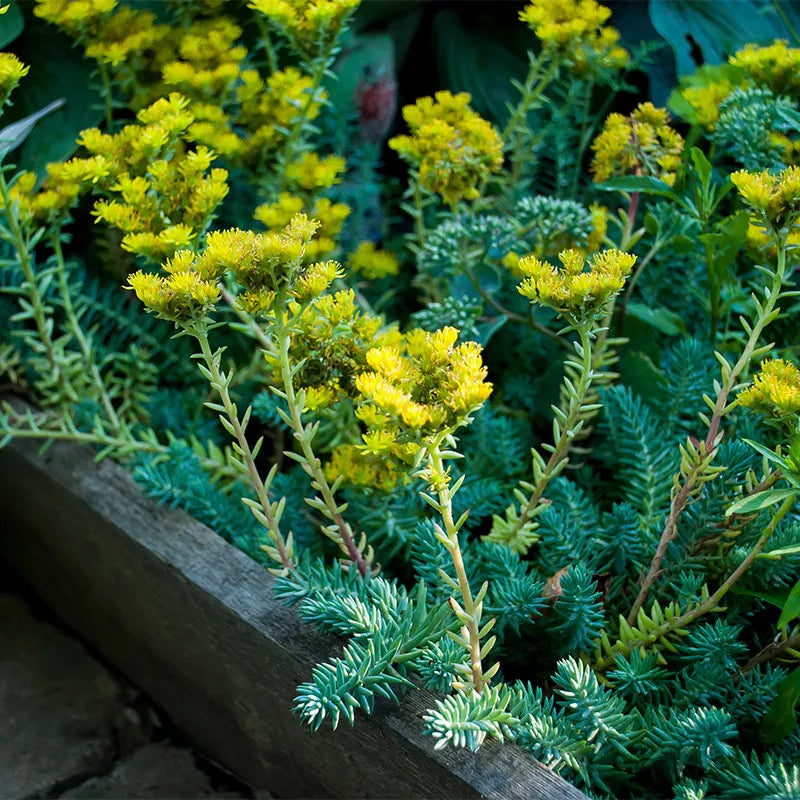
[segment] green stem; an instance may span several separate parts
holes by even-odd
[[[23,288],[27,293],[32,315],[36,326],[39,339],[43,347],[55,381],[63,397],[76,399],[74,390],[67,382],[56,355],[52,334],[52,330],[45,313],[45,303],[36,280],[31,257],[32,247],[19,222],[15,202],[11,199],[9,186],[5,178],[4,170],[0,167],[0,192],[11,238],[11,243],[15,250],[16,258],[25,279]]]
[[[748,338],[742,354],[733,367],[723,368],[722,381],[714,403],[705,440],[701,445],[705,454],[678,482],[672,498],[670,511],[648,572],[643,581],[640,590],[628,616],[628,621],[635,620],[661,570],[661,566],[669,544],[676,537],[679,518],[689,502],[703,471],[713,458],[721,442],[720,426],[723,418],[730,410],[728,399],[742,373],[749,368],[763,330],[773,320],[785,278],[786,266],[786,243],[780,240],[777,244],[777,264],[768,293],[765,288],[765,299],[751,328],[748,323],[745,328]]]
[[[508,543],[513,549],[521,553],[527,552],[532,541],[526,536],[518,537],[541,508],[543,496],[551,480],[559,474],[567,464],[574,437],[580,430],[585,413],[591,409],[584,405],[594,377],[591,323],[583,322],[576,327],[580,342],[576,346],[581,362],[574,363],[578,371],[577,383],[573,387],[574,391],[568,391],[568,405],[566,413],[558,411],[558,437],[554,444],[544,446],[551,454],[547,462],[534,470],[535,483],[528,499],[521,507],[518,515],[506,531],[496,527],[488,536],[489,540]],[[568,375],[565,380],[570,381]]]
[[[488,586],[484,584],[477,596],[473,596],[469,582],[457,533],[467,517],[462,517],[457,523],[453,518],[452,499],[458,489],[458,484],[452,489],[446,481],[441,448],[441,436],[427,448],[429,485],[437,498],[437,507],[442,517],[444,537],[440,539],[450,554],[457,578],[456,583],[461,599],[460,605],[452,597],[450,604],[463,627],[460,642],[468,652],[469,663],[464,673],[470,676],[470,687],[480,694],[500,667],[496,664],[484,674],[482,661],[491,649],[497,637],[492,637],[483,648],[480,641],[492,628],[494,619],[481,628],[483,602]],[[456,689],[465,690],[467,685],[456,684]]]
[[[67,278],[67,270],[62,248],[60,228],[55,227],[51,234],[51,245],[54,251],[59,288],[62,301],[62,305],[66,318],[66,326],[77,342],[83,356],[84,366],[91,378],[111,426],[117,433],[121,428],[121,424],[96,363],[91,345],[84,332],[75,313]]]
[[[778,525],[792,507],[797,496],[792,495],[785,499],[760,537],[744,559],[712,595],[682,615],[668,620],[656,628],[645,632],[641,638],[619,647],[614,647],[611,653],[595,662],[595,670],[602,671],[612,665],[617,655],[627,656],[638,647],[644,647],[684,628],[700,617],[716,609],[723,598],[745,573],[774,533]]]
[[[370,571],[369,561],[362,552],[364,542],[359,546],[349,525],[341,515],[347,506],[338,503],[334,495],[334,489],[329,485],[320,460],[314,453],[312,442],[317,426],[304,424],[302,420],[303,407],[293,387],[293,371],[290,359],[291,332],[281,312],[277,311],[274,332],[278,353],[283,388],[289,411],[289,419],[294,435],[300,446],[303,457],[301,464],[312,480],[312,487],[321,495],[326,515],[334,523],[336,530],[324,529],[325,533],[334,540],[357,568],[361,576],[367,576]]]
[[[111,132],[113,121],[113,92],[108,68],[106,64],[100,62],[98,66],[101,79],[103,97],[104,101],[104,111],[106,127],[109,132]]]
[[[254,15],[263,47],[267,57],[267,64],[270,74],[274,73],[278,71],[278,64],[276,52],[272,42],[268,26],[265,19],[261,13],[255,10]]]
[[[293,570],[294,566],[293,562],[291,538],[288,542],[284,540],[279,528],[279,514],[269,499],[267,486],[261,478],[255,463],[255,456],[245,435],[245,429],[249,415],[246,413],[244,423],[239,419],[237,407],[231,398],[228,389],[230,381],[220,370],[221,351],[211,351],[207,330],[204,325],[198,324],[188,330],[198,342],[211,385],[219,394],[228,422],[225,426],[234,437],[237,447],[237,451],[242,460],[243,471],[258,499],[258,509],[247,503],[257,520],[266,528],[269,536],[275,546],[279,560],[285,570]]]
[[[308,121],[308,115],[316,99],[336,43],[334,42],[324,54],[314,59],[309,66],[312,79],[312,85],[307,91],[307,98],[298,116],[294,121],[287,137],[283,145],[279,159],[280,171],[278,183],[278,192],[283,192],[287,188],[286,167],[294,160],[297,149],[297,142]]]

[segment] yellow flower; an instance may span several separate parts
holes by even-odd
[[[614,112],[607,117],[602,130],[591,145],[595,153],[591,168],[596,182],[602,182],[616,175],[640,174],[659,178],[671,185],[675,179],[675,172],[679,165],[684,143],[683,138],[669,126],[669,115],[665,109],[657,108],[648,102],[639,105],[629,118]]]
[[[728,97],[736,87],[732,82],[726,79],[721,79],[700,87],[688,87],[681,92],[682,97],[692,106],[697,123],[704,126],[709,130],[713,129],[719,118],[719,104]]]
[[[780,359],[770,359],[762,363],[760,372],[754,376],[753,383],[738,395],[739,404],[777,420],[782,421],[800,413],[800,371],[793,363]]]
[[[2,52],[0,55],[0,107],[6,103],[15,87],[19,84],[20,80],[27,74],[30,68],[22,63],[14,54]]]
[[[280,31],[289,39],[297,50],[307,58],[321,52],[334,41],[341,31],[349,17],[359,4],[360,0],[290,0],[251,0],[248,6],[262,14]]]
[[[388,143],[402,158],[417,168],[420,183],[428,189],[441,195],[445,202],[453,204],[463,199],[475,199],[478,195],[478,185],[492,173],[500,169],[503,162],[503,144],[494,127],[469,107],[471,96],[464,92],[454,95],[447,91],[439,91],[434,97],[420,98],[415,104],[404,107],[403,114],[412,134],[395,137]]]
[[[315,152],[307,152],[286,167],[286,177],[289,182],[308,191],[313,191],[330,187],[340,182],[340,177],[346,168],[346,160],[340,157],[331,155],[321,159]]]
[[[394,253],[377,249],[372,241],[362,241],[357,249],[349,255],[349,266],[354,273],[363,275],[367,280],[375,280],[383,277],[395,275],[399,272],[399,263]]]
[[[786,41],[778,40],[770,45],[764,47],[753,44],[749,44],[735,53],[729,60],[731,64],[742,68],[756,83],[767,86],[776,94],[790,94],[796,97],[800,92],[800,48],[788,48]]]
[[[757,218],[775,228],[786,227],[790,228],[800,214],[800,166],[789,166],[778,175],[765,171],[761,172],[735,171],[730,177],[745,203]]]
[[[616,250],[608,250],[597,253],[589,258],[588,263],[579,250],[567,250],[558,255],[564,267],[558,268],[533,256],[520,259],[517,269],[527,277],[518,287],[519,292],[534,302],[554,308],[574,324],[603,314],[610,299],[621,290],[635,263],[636,256]]]
[[[470,413],[482,405],[491,393],[492,385],[486,381],[486,368],[482,363],[480,345],[474,342],[457,344],[458,330],[448,327],[435,332],[413,330],[407,333],[401,341],[372,348],[365,356],[370,370],[359,375],[354,383],[360,395],[355,415],[368,426],[368,434],[374,435],[376,431],[387,431],[398,441],[420,443],[426,437],[445,432],[451,433],[468,421]],[[370,446],[371,440],[365,440],[365,446]]]
[[[594,0],[535,0],[520,12],[520,20],[526,23],[545,46],[559,53],[579,75],[602,69],[619,70],[627,65],[630,57],[626,50],[618,44],[620,36],[618,31],[604,24],[611,15],[611,11]]]

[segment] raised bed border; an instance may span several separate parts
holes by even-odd
[[[160,506],[145,496],[124,469],[108,460],[96,465],[90,449],[59,442],[42,454],[32,442],[15,442],[0,451],[0,555],[58,615],[166,710],[178,728],[203,751],[255,787],[280,797],[401,798],[488,798],[508,800],[587,800],[584,794],[515,746],[489,742],[476,754],[450,748],[433,750],[433,741],[422,733],[421,715],[435,703],[431,692],[412,692],[398,705],[381,703],[371,718],[359,713],[354,729],[346,725],[313,733],[290,711],[297,684],[309,678],[312,666],[337,651],[331,640],[300,621],[295,612],[274,599],[272,575],[202,524],[178,510]]]

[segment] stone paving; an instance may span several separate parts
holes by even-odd
[[[59,628],[51,616],[0,572],[0,799],[67,798],[74,800],[123,800],[167,798],[254,798],[254,792],[186,746],[141,693],[88,652],[82,643]]]

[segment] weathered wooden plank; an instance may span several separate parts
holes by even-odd
[[[417,798],[468,798],[584,800],[586,796],[515,747],[488,743],[477,755],[450,749],[434,752],[431,739],[421,733],[421,715],[433,702],[432,694],[413,693],[398,706],[381,706],[373,717],[359,716],[355,728],[311,733],[290,711],[297,683],[309,678],[312,666],[335,650],[330,639],[318,634],[273,597],[273,577],[196,520],[146,499],[124,469],[108,461],[95,465],[89,451],[69,444],[57,444],[41,456],[30,443],[15,443],[0,452],[0,553],[62,618],[156,700],[195,744],[247,781],[280,797]]]

